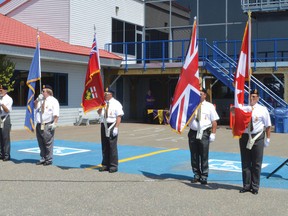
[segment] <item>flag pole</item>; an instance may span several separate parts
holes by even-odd
[[[39,31],[37,27],[37,46],[39,43],[39,52],[40,50],[40,40]],[[42,91],[42,76],[41,76],[40,77],[39,83],[40,87],[39,90],[41,94]],[[39,66],[40,70],[40,74],[41,75],[41,67],[40,58],[40,54],[39,56],[39,60],[40,68]]]
[[[248,103],[250,106],[250,99],[251,83],[251,15],[252,13],[249,9],[248,14],[248,88],[249,86],[248,93]]]
[[[39,86],[40,84],[39,88],[39,92],[40,90],[39,94],[43,93],[42,92],[42,78],[41,73],[42,75],[41,70],[40,55],[40,39],[39,30],[37,27],[37,46],[39,46],[39,59],[38,63],[39,62],[40,73]],[[40,107],[41,111],[40,114],[41,130],[44,130],[43,118],[42,109],[43,102],[41,99],[40,103]]]

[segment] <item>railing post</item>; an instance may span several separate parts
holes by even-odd
[[[237,61],[237,43],[235,39],[233,45],[234,43],[234,55],[233,53],[234,57],[234,61],[238,62]]]
[[[207,44],[207,40],[206,37],[203,41],[203,65],[204,67],[207,63],[207,50],[208,52]]]
[[[128,70],[128,54],[127,43],[124,43],[125,58],[125,72],[129,71]]]
[[[143,66],[145,72],[146,70],[146,52],[147,46],[147,42],[146,40],[143,44],[143,56],[144,54],[143,59]]]
[[[254,53],[253,52],[254,59],[254,71],[256,71],[256,67],[257,57],[257,43],[255,40],[254,43],[253,47]],[[253,41],[252,42],[253,44]]]
[[[274,58],[275,64],[274,69],[277,71],[278,70],[277,65],[277,41],[275,38],[274,43]]]
[[[213,58],[213,61],[217,61],[216,51],[215,53],[214,49],[212,49],[213,55],[212,54]],[[213,41],[213,46],[217,47],[217,42],[215,41]]]
[[[166,42],[162,41],[162,69],[164,72],[165,68],[165,43]],[[169,46],[170,42],[170,40],[168,43]],[[169,57],[170,59],[170,56]]]
[[[182,65],[184,64],[185,58],[184,60],[185,53],[184,51],[185,47],[185,43],[184,45],[185,41],[183,39],[182,44],[182,58],[181,56]]]

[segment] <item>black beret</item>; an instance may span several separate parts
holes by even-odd
[[[106,87],[108,88],[105,88],[105,92],[114,94],[114,92],[110,87]]]
[[[206,94],[207,94],[207,92],[205,88],[201,88],[200,91]]]
[[[7,90],[8,90],[7,86],[5,85],[0,84],[0,89]]]
[[[259,97],[259,91],[256,89],[252,89],[250,92],[250,94],[257,94]]]
[[[48,89],[53,90],[51,86],[49,85],[43,85],[43,89]]]

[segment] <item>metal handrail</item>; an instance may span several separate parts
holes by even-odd
[[[130,65],[135,64],[141,65],[145,71],[149,63],[155,63],[160,64],[163,71],[164,71],[169,63],[179,63],[183,64],[185,60],[186,54],[189,44],[189,40],[162,40],[160,41],[130,42],[120,43],[111,43],[105,45],[107,51],[114,51],[113,46],[120,46],[119,51],[124,50],[123,57],[123,64],[126,71],[129,70]],[[231,82],[231,88],[234,78],[233,73],[236,71],[242,40],[218,41],[214,41],[212,46],[207,43],[206,39],[198,39],[199,60],[203,65],[210,64],[212,68],[219,68],[214,71],[214,76],[218,77],[226,75],[227,83]],[[288,38],[279,38],[275,39],[262,39],[252,40],[252,45],[253,51],[251,55],[251,64],[255,71],[260,64],[269,62],[273,62],[274,66],[274,70],[277,70],[279,61],[288,61],[288,47],[280,51],[279,48],[287,44],[288,46]],[[252,84],[262,89],[263,93],[277,101],[277,105],[287,107],[287,103],[274,92],[264,85],[253,76],[251,78]],[[174,56],[169,56],[169,47],[177,48],[179,49],[174,52]],[[263,46],[260,45],[263,43],[268,43],[270,50],[261,50]],[[137,48],[141,49],[141,56],[137,58]],[[269,103],[265,102],[261,102],[269,108]],[[168,45],[172,42],[172,46]],[[156,50],[156,54],[152,52]],[[226,53],[227,50],[228,56]]]
[[[223,68],[226,64],[226,68],[228,65],[230,70],[226,69],[226,76],[229,72],[228,80],[233,82],[234,80],[234,72],[235,72],[237,68],[237,64],[233,59],[228,56],[215,45],[211,46],[212,45],[207,44],[207,47],[211,49],[210,52],[213,52],[213,62],[209,61],[206,61],[210,63],[210,64],[213,63],[213,65],[219,73],[223,72]],[[261,82],[252,75],[251,76],[251,81],[253,85],[257,86],[258,89],[263,91],[265,93],[270,97],[276,101],[279,105],[283,107],[287,107],[287,103],[280,97]],[[264,98],[261,98],[260,102],[267,107],[271,111],[273,108],[273,106],[267,102]],[[212,72],[217,78],[219,77],[216,72],[209,71]],[[245,85],[245,91],[248,92],[248,88],[249,89],[247,85]],[[234,90],[234,87],[231,89]]]

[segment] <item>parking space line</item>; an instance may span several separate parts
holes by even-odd
[[[147,157],[158,154],[169,152],[177,150],[179,150],[179,148],[171,148],[169,149],[161,150],[145,154],[140,155],[127,158],[122,159],[117,162],[120,163],[121,163],[129,161],[138,159],[142,158]],[[89,170],[95,169],[101,167],[101,164],[98,165],[94,166],[92,166],[84,169]]]

